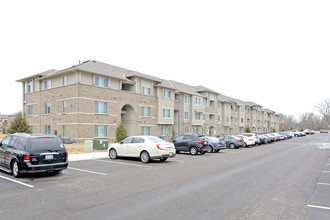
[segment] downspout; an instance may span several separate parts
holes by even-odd
[[[76,142],[78,142],[78,129],[79,113],[78,115],[79,109],[79,81],[80,83],[79,78],[79,71],[74,70],[74,71],[76,74]]]

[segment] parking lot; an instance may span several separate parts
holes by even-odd
[[[248,148],[228,149],[215,153],[193,156],[187,153],[179,154],[165,162],[153,161],[145,165],[136,159],[120,159],[112,160],[107,157],[91,160],[71,161],[67,170],[58,175],[47,174],[27,175],[17,179],[6,173],[0,171],[0,185],[1,195],[0,218],[7,219],[19,219],[22,215],[26,219],[77,219],[88,219],[92,218],[103,219],[176,219],[217,219],[221,217],[227,219],[330,219],[330,134],[317,134],[315,135]]]

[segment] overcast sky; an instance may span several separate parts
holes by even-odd
[[[168,0],[164,1],[146,0],[122,1],[67,1],[38,1],[13,1],[0,2],[0,61],[1,67],[0,92],[0,114],[9,114],[22,110],[22,86],[16,80],[51,69],[61,70],[86,60],[95,60],[165,79],[169,79],[192,85],[202,85],[225,95],[246,101],[253,101],[274,111],[298,117],[302,112],[315,111],[314,105],[330,97],[330,1],[279,0],[273,1],[262,0],[194,1]]]

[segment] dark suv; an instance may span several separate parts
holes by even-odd
[[[68,154],[61,140],[56,137],[52,135],[34,135],[22,133],[15,133],[17,134],[12,134],[5,137],[0,144],[0,170],[2,170],[13,174],[14,177],[19,177],[23,173],[32,173],[52,171],[58,173],[67,168],[68,164]]]
[[[178,153],[181,151],[190,152],[190,154],[195,155],[199,152],[202,154],[206,153],[208,150],[209,145],[208,140],[204,137],[200,137],[196,134],[184,134],[178,136],[173,139],[173,142],[176,148],[176,152]]]

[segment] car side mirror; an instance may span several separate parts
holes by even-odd
[[[177,141],[173,140],[171,141],[174,143]]]
[[[123,144],[123,141],[119,143],[119,144]]]

